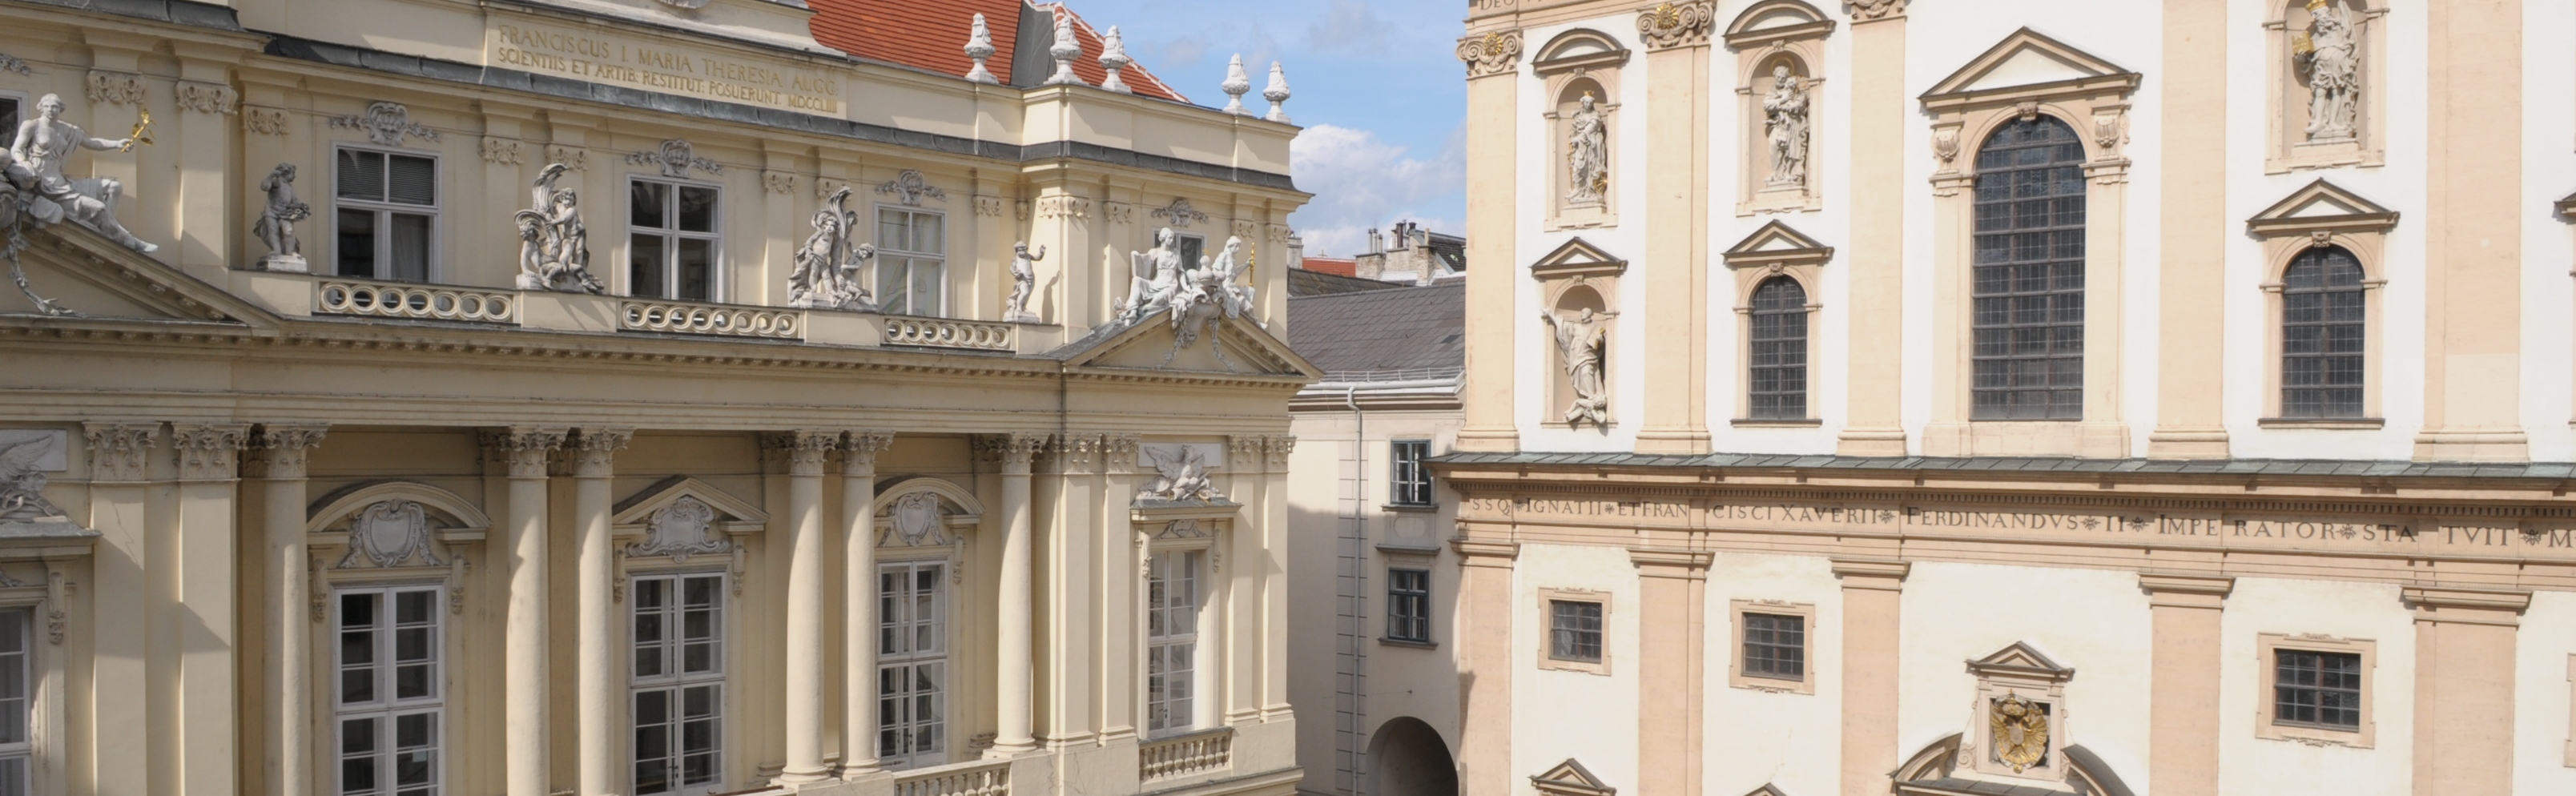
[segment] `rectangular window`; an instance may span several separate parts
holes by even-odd
[[[630,183],[630,244],[628,252],[628,289],[633,296],[708,301],[715,300],[714,281],[720,240],[718,231],[718,189],[711,187],[638,179]]]
[[[1149,732],[1168,732],[1193,728],[1197,637],[1200,610],[1198,580],[1202,551],[1162,551],[1151,556],[1148,578],[1147,629],[1147,711]]]
[[[938,213],[900,208],[880,208],[876,260],[877,288],[875,297],[882,311],[888,314],[936,317],[945,316],[944,216]]]
[[[691,794],[708,792],[720,784],[725,642],[723,604],[724,576],[710,573],[635,577],[630,587],[632,656],[633,792],[640,794]]]
[[[945,612],[946,562],[888,562],[879,566],[879,756],[885,765],[898,768],[945,764],[944,706],[947,658]]]
[[[1587,663],[1602,662],[1602,603],[1550,599],[1550,657],[1559,660]]]
[[[2357,730],[2361,723],[2362,662],[2359,654],[2280,649],[2276,653],[2274,724],[2279,724],[2345,730]]]
[[[335,190],[335,273],[340,276],[413,282],[428,282],[434,229],[438,212],[437,161],[433,157],[344,149],[337,151]]]
[[[442,791],[441,748],[443,689],[440,589],[434,586],[373,587],[336,589],[334,712],[337,734],[337,793],[347,796],[434,796]]]
[[[1426,440],[1399,440],[1390,442],[1390,458],[1393,470],[1391,476],[1392,487],[1391,504],[1406,506],[1433,506],[1433,494],[1431,486],[1431,475],[1423,461],[1429,457],[1430,442]]]
[[[1388,620],[1387,635],[1390,640],[1431,644],[1430,615],[1430,571],[1416,569],[1388,569]]]
[[[35,714],[34,683],[31,636],[33,608],[0,609],[0,796],[27,796],[36,792],[33,785],[33,752],[31,730]]]
[[[1803,617],[1752,613],[1744,614],[1743,669],[1747,676],[1801,681],[1805,676],[1805,630]]]

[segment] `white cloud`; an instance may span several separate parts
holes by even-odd
[[[1309,26],[1306,36],[1308,46],[1322,52],[1342,51],[1357,53],[1374,53],[1384,48],[1386,24],[1375,15],[1368,6],[1349,0],[1334,0],[1326,14]]]
[[[1429,160],[1409,157],[1409,148],[1381,141],[1374,132],[1323,124],[1306,128],[1291,145],[1292,174],[1299,188],[1316,196],[1290,219],[1306,243],[1307,252],[1347,256],[1365,251],[1367,228],[1387,229],[1396,220],[1414,220],[1435,231],[1458,233],[1458,220],[1435,211],[1456,207],[1455,199],[1463,190],[1464,157],[1461,136],[1455,131],[1441,153]]]

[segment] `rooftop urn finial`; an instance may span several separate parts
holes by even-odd
[[[1274,61],[1270,68],[1267,86],[1262,93],[1262,97],[1271,103],[1271,107],[1265,118],[1271,122],[1288,123],[1291,119],[1284,113],[1283,104],[1292,96],[1285,78],[1282,66],[1279,61]]]
[[[1120,27],[1112,25],[1102,39],[1102,52],[1097,61],[1105,68],[1107,75],[1100,87],[1106,90],[1122,93],[1134,93],[1121,79],[1121,70],[1133,62],[1125,52]]]
[[[964,76],[968,81],[999,86],[999,81],[987,68],[986,61],[997,52],[984,14],[978,13],[973,16],[970,39],[964,48],[964,53],[974,61],[974,67]]]
[[[1042,85],[1086,85],[1074,72],[1073,63],[1082,53],[1074,33],[1071,12],[1059,4],[1053,11],[1054,36],[1052,45],[1048,52],[1054,58],[1056,70]]]
[[[1235,54],[1230,62],[1227,77],[1219,88],[1231,98],[1224,111],[1231,114],[1243,115],[1248,112],[1242,103],[1242,96],[1250,91],[1251,85],[1240,54]]]

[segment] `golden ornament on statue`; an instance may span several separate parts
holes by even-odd
[[[155,143],[149,130],[152,119],[150,114],[147,110],[140,112],[138,121],[132,127],[126,142],[120,147],[120,151],[131,151],[135,145],[149,145]]]

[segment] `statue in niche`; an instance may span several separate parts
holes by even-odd
[[[294,223],[310,217],[310,207],[298,199],[293,187],[298,168],[288,163],[279,163],[260,185],[267,198],[266,205],[252,230],[272,252],[260,260],[267,270],[297,272],[308,271],[306,261],[300,252],[300,243],[294,232]]]
[[[1770,146],[1771,167],[1767,185],[1773,187],[1804,185],[1806,177],[1806,164],[1810,135],[1808,124],[1809,97],[1801,78],[1792,73],[1788,65],[1780,63],[1773,68],[1773,88],[1764,100],[1765,130]]]
[[[2351,11],[2328,0],[2309,0],[2307,7],[2310,19],[2309,29],[2294,45],[2294,57],[2307,74],[2311,100],[2305,133],[2310,142],[2348,141],[2357,137],[2361,72],[2358,32]]]
[[[1178,236],[1170,227],[1163,227],[1156,230],[1154,248],[1146,252],[1131,252],[1132,277],[1130,294],[1117,305],[1116,323],[1123,326],[1130,325],[1170,308],[1180,289],[1185,268],[1178,250]]]
[[[1550,326],[1574,393],[1573,401],[1562,415],[1570,426],[1587,422],[1606,430],[1607,410],[1606,390],[1603,377],[1606,352],[1606,322],[1608,315],[1585,307],[1573,318],[1560,318],[1556,313],[1541,311],[1542,320]]]
[[[588,271],[587,229],[580,215],[576,191],[554,187],[557,179],[568,169],[564,163],[549,164],[533,182],[531,207],[513,214],[522,245],[521,272],[517,279],[518,289],[603,294],[605,285]]]
[[[28,522],[49,518],[62,518],[66,514],[47,500],[41,492],[48,481],[40,468],[40,460],[52,450],[53,437],[41,436],[0,451],[0,522]]]
[[[1588,90],[1580,100],[1578,109],[1570,117],[1568,140],[1568,167],[1572,186],[1567,196],[1567,203],[1578,206],[1596,206],[1602,203],[1607,189],[1606,130],[1602,113],[1597,109],[1595,97]]]
[[[72,153],[79,149],[129,151],[139,140],[135,137],[114,140],[89,137],[82,128],[60,119],[66,105],[58,95],[46,94],[37,103],[38,117],[21,123],[9,153],[14,161],[5,167],[10,183],[33,196],[25,200],[25,210],[41,227],[68,219],[97,231],[139,253],[153,253],[159,247],[135,237],[115,219],[116,205],[122,193],[122,182],[107,178],[70,179],[63,174]]]
[[[795,266],[790,275],[789,303],[791,307],[832,309],[872,312],[877,310],[870,292],[863,285],[859,272],[876,254],[871,244],[851,245],[850,232],[857,222],[856,214],[845,208],[851,189],[845,186],[831,193],[813,218],[814,231],[795,256]]]
[[[1044,260],[1046,250],[1043,245],[1037,246],[1033,254],[1028,242],[1022,241],[1015,245],[1011,271],[1013,290],[1009,300],[1007,319],[1016,322],[1036,323],[1042,319],[1027,310],[1027,305],[1032,295],[1036,280],[1033,263]]]

